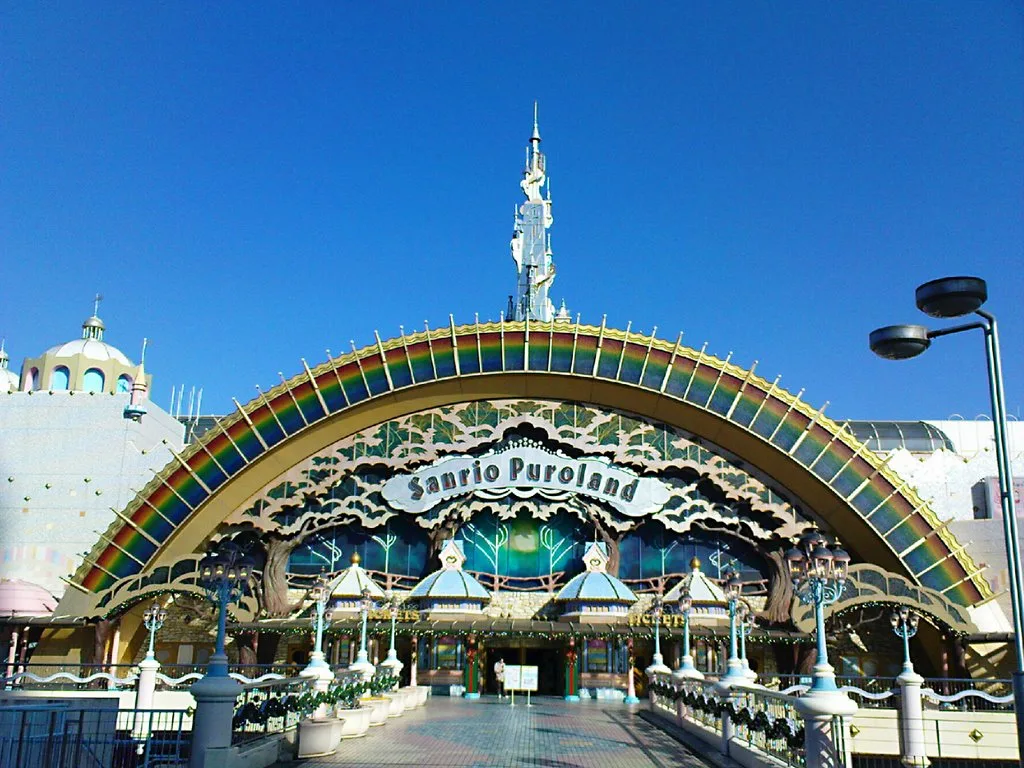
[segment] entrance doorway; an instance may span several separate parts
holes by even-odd
[[[513,646],[503,645],[499,646],[487,646],[486,651],[484,693],[497,695],[498,687],[493,665],[501,658],[508,665],[519,665],[536,666],[538,670],[538,689],[535,695],[563,695],[565,682],[564,673],[564,651],[561,645],[556,646],[550,645],[539,646],[527,645]]]

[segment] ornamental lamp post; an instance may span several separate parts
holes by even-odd
[[[325,577],[321,574],[314,583],[309,594],[313,601],[313,612],[311,616],[311,623],[314,629],[314,645],[308,665],[299,673],[303,676],[314,678],[314,686],[319,690],[326,691],[334,677],[333,671],[326,661],[322,648],[324,630],[329,627],[332,616],[332,612],[327,604],[331,596],[330,586]]]
[[[894,633],[902,639],[904,655],[903,672],[913,672],[914,668],[910,657],[909,638],[915,636],[918,628],[919,618],[917,614],[911,611],[906,607],[902,607],[898,610],[893,612],[891,616],[891,623]]]
[[[921,690],[925,679],[914,670],[910,655],[909,638],[917,634],[919,616],[904,605],[891,614],[890,620],[894,633],[902,639],[904,658],[902,673],[895,679],[900,688],[901,707],[902,761],[905,766],[929,766],[924,730],[923,705]]]
[[[148,649],[145,658],[147,660],[155,660],[154,647],[154,640],[156,632],[162,627],[166,620],[168,612],[155,601],[143,614],[143,623],[149,634],[149,638]]]
[[[252,573],[253,563],[251,559],[238,545],[231,541],[226,541],[221,543],[215,551],[209,552],[200,560],[199,579],[209,599],[218,604],[218,622],[215,652],[210,658],[206,672],[206,676],[223,677],[228,676],[228,664],[225,649],[227,608],[229,603],[241,601]]]
[[[148,650],[144,658],[139,664],[139,674],[136,692],[136,710],[151,710],[153,706],[157,672],[160,667],[160,662],[155,658],[154,647],[155,634],[164,624],[168,615],[166,610],[156,601],[143,612],[143,623],[149,634]],[[136,727],[134,735],[138,738],[145,738],[149,732],[148,728],[142,727]]]
[[[660,594],[656,594],[653,599],[650,612],[654,619],[654,637],[655,645],[654,652],[652,656],[652,663],[645,671],[649,679],[653,680],[655,675],[663,673],[671,673],[671,670],[664,663],[663,656],[660,649],[660,621],[664,611],[664,597]]]
[[[740,647],[740,658],[743,668],[744,675],[752,682],[757,680],[757,675],[750,667],[746,650],[746,639],[749,635],[756,625],[753,616],[753,612],[748,604],[744,602],[741,606],[738,629],[739,633]]]
[[[248,554],[232,541],[224,541],[202,558],[199,565],[199,581],[211,601],[216,601],[219,609],[217,635],[215,650],[209,661],[205,675],[189,689],[197,703],[193,721],[193,734],[189,768],[205,768],[208,752],[215,751],[219,753],[231,747],[233,714],[235,699],[242,689],[238,681],[229,676],[225,642],[227,607],[230,602],[238,602],[244,594],[251,577],[254,563]]]
[[[883,327],[871,332],[869,341],[872,352],[886,359],[901,360],[915,357],[928,349],[933,339],[969,330],[980,329],[984,334],[988,379],[1005,545],[1013,625],[1016,668],[1012,675],[1019,754],[1024,755],[1024,583],[1013,488],[1013,480],[1007,445],[1007,423],[1000,347],[996,317],[981,308],[988,298],[986,281],[978,277],[958,276],[941,278],[924,283],[916,289],[915,300],[918,308],[931,317],[949,319],[974,314],[981,319],[960,325],[934,330],[918,325],[898,325]]]
[[[829,766],[850,765],[849,732],[849,718],[857,712],[857,704],[836,686],[834,669],[828,662],[824,622],[824,606],[834,604],[844,592],[850,557],[840,546],[830,547],[821,532],[811,530],[803,535],[794,547],[786,553],[796,595],[804,604],[813,604],[815,613],[817,653],[810,690],[795,701],[795,708],[805,720],[805,752],[808,768],[825,768]]]
[[[703,679],[704,675],[695,668],[690,650],[690,629],[689,625],[691,612],[693,607],[691,594],[688,585],[681,594],[677,604],[680,613],[683,617],[683,653],[679,668],[673,673],[673,677],[679,679],[689,678],[694,679]]]
[[[737,640],[737,617],[741,591],[741,581],[736,571],[728,570],[725,575],[723,590],[727,601],[729,616],[729,656],[727,662],[727,671],[720,682],[727,684],[737,684],[746,683],[747,679],[742,662],[738,655]]]
[[[364,588],[361,593],[360,607],[361,621],[361,631],[360,648],[355,662],[350,665],[349,669],[358,673],[367,682],[372,679],[375,672],[375,666],[368,661],[367,646],[367,622],[368,614],[374,607],[374,602],[369,588]]]
[[[387,609],[390,615],[390,645],[386,659],[382,662],[380,666],[387,668],[392,676],[398,677],[405,664],[398,659],[395,642],[396,632],[396,624],[400,601],[395,593],[390,589],[385,592],[386,604]]]
[[[834,604],[841,596],[845,587],[850,557],[838,544],[832,549],[819,531],[812,530],[802,536],[795,547],[789,550],[786,555],[790,568],[796,594],[803,604],[814,605],[816,628],[817,656],[813,674],[812,692],[837,691],[834,670],[828,661],[824,622],[824,606]]]

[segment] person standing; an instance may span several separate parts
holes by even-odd
[[[497,683],[499,695],[499,698],[504,698],[505,663],[500,657],[494,665],[494,671]]]

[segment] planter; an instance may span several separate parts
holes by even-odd
[[[363,706],[371,708],[371,713],[369,719],[369,723],[370,727],[384,725],[388,717],[391,704],[391,700],[386,697],[382,696],[380,697],[371,697],[362,700]]]
[[[399,717],[403,715],[405,696],[395,691],[393,691],[386,694],[389,701],[388,717]]]
[[[341,709],[337,710],[337,719],[342,722],[341,737],[343,739],[360,737],[365,735],[369,729],[372,709],[364,706],[357,709]]]
[[[336,718],[330,718],[316,719],[310,718],[300,721],[298,728],[298,740],[297,757],[300,759],[331,755],[336,751],[341,738],[342,729],[339,722]]]
[[[416,688],[406,687],[401,689],[405,696],[405,709],[410,710],[418,706],[418,694]]]
[[[415,706],[421,706],[425,705],[429,691],[429,686],[409,686],[407,689],[415,700]]]

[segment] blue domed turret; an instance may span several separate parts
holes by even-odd
[[[480,613],[484,602],[490,599],[490,594],[473,576],[464,572],[462,566],[466,559],[460,542],[449,540],[443,546],[439,556],[442,564],[441,569],[430,574],[418,583],[410,593],[410,599],[418,600],[422,610],[435,613]]]
[[[585,616],[590,620],[611,619],[626,615],[630,606],[637,601],[637,597],[622,581],[606,572],[608,557],[604,544],[595,542],[590,545],[584,554],[585,571],[569,581],[555,596],[554,601],[562,604],[562,618],[579,618]]]

